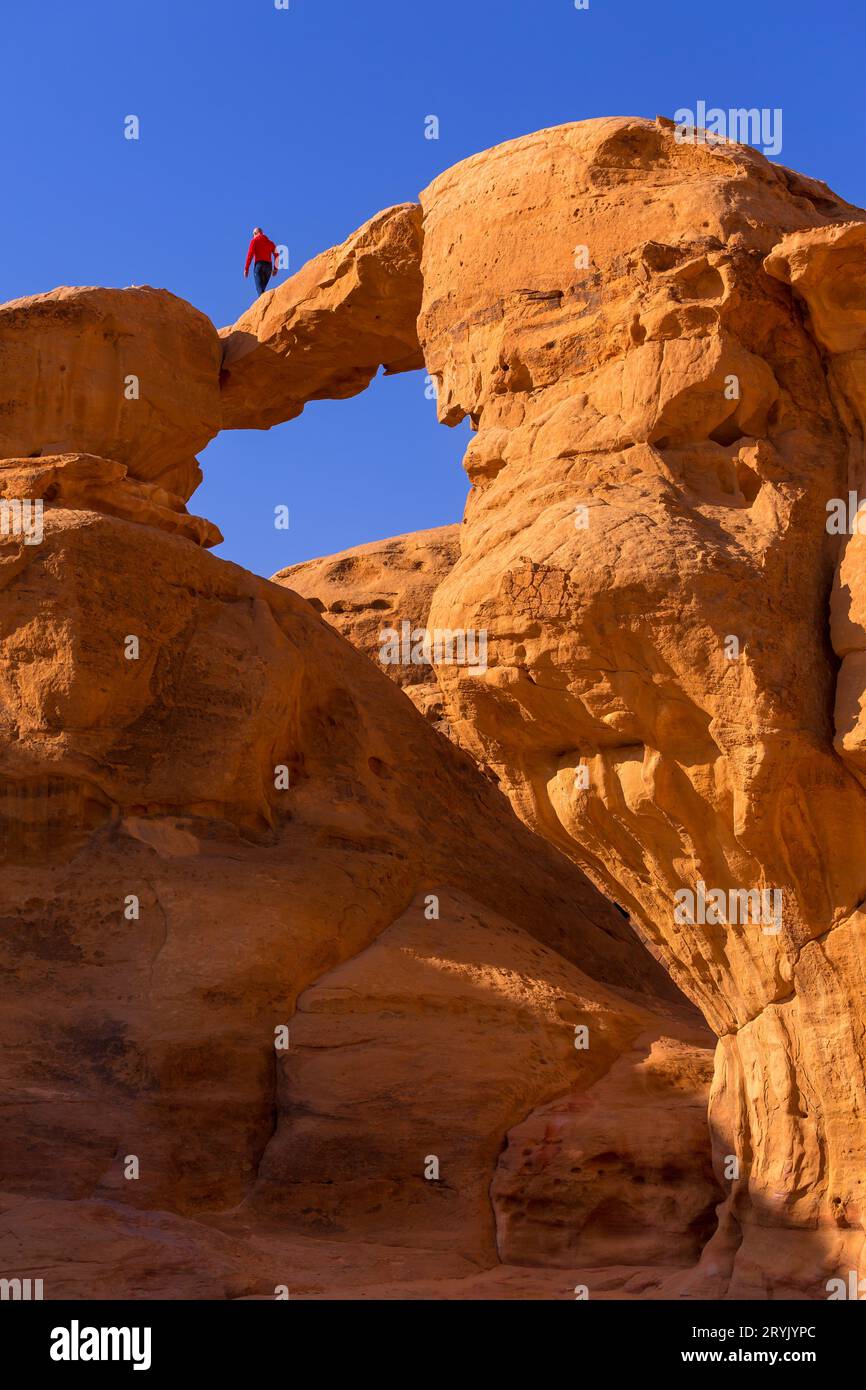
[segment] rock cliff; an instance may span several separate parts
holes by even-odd
[[[866,1148],[861,904],[866,900],[866,628],[857,501],[865,485],[866,216],[822,185],[728,142],[680,139],[671,122],[617,117],[545,130],[468,159],[303,268],[220,335],[164,291],[62,291],[0,308],[0,362],[15,385],[0,416],[2,497],[45,501],[43,543],[0,545],[5,966],[19,985],[3,1051],[8,1119],[1,1251],[26,1247],[67,1292],[121,1279],[127,1296],[266,1295],[290,1262],[300,1296],[375,1290],[386,1297],[565,1297],[578,1277],[603,1296],[825,1297],[828,1278],[861,1269]],[[308,400],[354,395],[377,373],[422,366],[436,382],[439,420],[474,425],[464,464],[472,487],[461,527],[375,543],[262,580],[206,553],[216,535],[184,508],[197,476],[194,454],[218,428],[265,428],[299,414]],[[382,669],[377,628],[400,618],[434,633],[484,635],[484,662],[443,654]],[[121,403],[128,375],[141,375],[140,400]],[[88,1273],[103,1228],[111,1255]],[[139,1179],[124,1178],[126,1156],[141,1157]],[[184,372],[192,407],[176,409]]]
[[[369,1292],[430,1277],[443,1297],[446,1277],[502,1272],[489,1189],[506,1134],[542,1104],[585,1092],[647,1037],[707,1048],[706,1030],[618,912],[564,856],[517,821],[502,794],[416,711],[398,688],[292,592],[213,556],[188,537],[62,489],[46,500],[39,544],[9,535],[0,548],[0,812],[2,967],[8,988],[2,1015],[1,1263],[4,1278],[38,1267],[49,1297],[269,1297],[283,1284],[296,1296]],[[658,1277],[689,1262],[690,1243],[680,1238],[657,1260]],[[682,1184],[710,1153],[706,1134],[703,1158],[679,1144]],[[348,1245],[338,1276],[331,1241]],[[545,1267],[545,1232],[538,1232],[535,1258]]]
[[[399,635],[401,647],[404,632],[411,643],[412,634],[426,630],[433,593],[459,557],[459,527],[455,525],[369,543],[336,555],[287,567],[273,576],[273,581],[303,595],[338,631],[373,660],[403,689],[420,711],[444,732],[450,732],[445,721],[439,686],[430,662],[387,661],[392,634]]]

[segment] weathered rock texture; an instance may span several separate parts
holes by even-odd
[[[156,292],[61,291],[0,310],[0,363],[41,383],[38,406],[19,390],[4,417],[7,484],[48,500],[42,545],[0,544],[0,653],[4,966],[17,980],[1,1053],[6,1104],[0,1256],[51,1268],[54,1294],[120,1287],[131,1296],[267,1296],[283,1282],[300,1295],[566,1297],[582,1271],[591,1289],[631,1296],[826,1296],[827,1278],[862,1268],[866,1164],[863,931],[866,894],[866,615],[859,535],[832,535],[827,506],[863,486],[866,213],[744,147],[677,140],[671,122],[613,118],[543,131],[468,160],[308,265],[223,333],[221,423],[266,428],[318,398],[354,395],[377,372],[427,364],[446,424],[471,416],[470,495],[456,557],[417,586],[405,569],[430,543],[401,538],[263,581],[205,553],[195,520],[180,521],[196,438],[212,431],[213,339],[205,326],[180,361],[200,381],[202,403],[176,424],[180,369],[148,396],[159,445],[116,413],[120,331],[88,330],[106,294],[150,313]],[[416,608],[431,629],[488,633],[487,671],[440,661],[436,675],[453,739],[493,772],[525,826],[468,756],[430,727],[389,679],[286,586],[293,579],[367,653],[374,614]],[[616,911],[581,873],[620,905],[718,1036],[706,1134],[703,1111],[710,1068],[701,1026]],[[86,325],[74,372],[59,386],[66,309]],[[676,895],[703,886],[710,912],[684,910]],[[142,485],[111,507],[103,489],[128,477]],[[128,1154],[142,1163],[138,1182],[122,1176]],[[287,1024],[292,1045],[275,1052],[274,1030]],[[762,889],[773,911],[749,918]]]
[[[544,1093],[579,1104],[629,1052],[646,1017],[656,1043],[667,1027],[696,1041],[708,1074],[711,1067],[707,1039],[686,1016],[672,1008],[666,1025],[650,1001],[599,988],[586,974],[534,936],[478,906],[477,896],[450,891],[440,897],[441,920],[429,922],[417,901],[367,949],[317,981],[299,1000],[293,1035],[299,1053],[283,1074],[286,1111],[297,1120],[280,1128],[261,1165],[255,1199],[297,1230],[352,1231],[366,1239],[381,1238],[384,1212],[393,1244],[469,1252],[489,1259],[494,1224],[489,1191],[504,1137]],[[685,1205],[697,1185],[712,1214],[721,1194],[713,1181],[706,1118],[708,1075],[703,1090],[700,1126],[670,1134],[668,1184],[636,1214],[633,1259],[621,1260],[618,1240],[583,1252],[576,1243],[566,1264],[625,1263],[640,1266],[688,1266],[696,1256],[695,1242],[682,1230],[672,1230],[665,1242],[656,1229],[664,1204]],[[546,1265],[556,1261],[557,1238],[540,1225],[519,1252],[500,1252],[502,1259]],[[608,1150],[620,1141],[619,1128],[609,1113],[598,1126]],[[576,1052],[574,1026],[591,1021],[590,1046]],[[426,1182],[418,1160],[439,1159],[438,1180]]]
[[[834,536],[827,508],[864,488],[866,217],[818,182],[773,165],[748,147],[677,138],[672,122],[609,118],[540,132],[474,157],[441,175],[423,194],[422,302],[417,332],[445,424],[470,416],[475,432],[464,462],[473,486],[460,534],[461,556],[432,596],[430,627],[487,631],[490,667],[483,677],[451,662],[436,669],[454,739],[492,769],[525,821],[571,856],[625,909],[719,1036],[711,1112],[717,1174],[728,1200],[696,1277],[701,1291],[760,1297],[784,1291],[823,1297],[828,1276],[861,1268],[866,1148],[860,905],[866,897],[866,626],[860,536]],[[675,912],[679,890],[717,892],[706,921]],[[746,893],[779,893],[763,921]]]
[[[467,757],[428,725],[394,685],[290,590],[255,577],[165,530],[82,507],[47,510],[43,543],[0,545],[0,850],[0,966],[15,985],[2,1010],[1,1275],[39,1274],[48,1297],[271,1297],[279,1284],[298,1296],[367,1290],[394,1296],[426,1277],[440,1296],[461,1296],[467,1276],[500,1269],[489,1187],[506,1133],[534,1108],[593,1085],[641,1036],[702,1035],[700,1023],[618,913],[569,861],[527,829]],[[685,1187],[710,1154],[707,1132],[677,1147]],[[504,1273],[492,1296],[526,1296]],[[683,1238],[669,1256],[682,1269],[693,1253]],[[537,1286],[568,1297],[571,1275]],[[349,1254],[321,1250],[322,1238],[350,1243]],[[589,1028],[589,1048],[574,1048],[576,1026]],[[439,1177],[424,1177],[429,1156],[439,1159]],[[130,1155],[141,1165],[135,1181],[125,1176]],[[287,1025],[288,1049],[274,1048]]]
[[[866,223],[855,222],[788,235],[764,262],[769,273],[792,287],[807,307],[811,332],[826,355],[826,367],[834,401],[847,427],[849,456],[847,487],[843,497],[846,518],[831,602],[831,641],[842,663],[837,677],[835,711],[836,749],[862,782],[866,765],[866,609],[864,605],[864,545],[866,541],[866,512],[858,514],[857,501],[866,494],[866,467],[862,439],[866,423]]]
[[[839,543],[826,529],[828,499],[846,496],[862,443],[826,353],[822,314],[837,322],[840,300],[852,326],[832,348],[856,355],[863,280],[844,272],[821,300],[817,327],[803,309],[810,276],[794,255],[790,290],[775,275],[794,232],[857,265],[862,232],[824,230],[863,217],[819,184],[778,168],[744,147],[678,144],[669,125],[610,119],[543,132],[466,161],[425,191],[421,339],[444,421],[470,414],[478,429],[465,460],[473,486],[461,535],[461,559],[434,595],[431,624],[488,628],[492,666],[483,680],[440,666],[446,709],[457,738],[496,770],[523,817],[573,857],[626,908],[720,1037],[711,1114],[718,1173],[729,1199],[701,1271],[716,1270],[716,1289],[749,1296],[783,1289],[820,1296],[828,1276],[861,1264],[866,1148],[860,903],[866,893],[866,805],[861,787],[833,749],[834,666],[828,655],[829,598]],[[701,880],[711,889],[780,889],[783,926],[676,921],[673,895]],[[724,1155],[737,1157],[740,1177],[724,1180]],[[589,769],[586,790],[574,776],[579,765]]]
[[[126,465],[129,477],[157,486],[186,501],[203,477],[195,458],[220,428],[219,376],[221,349],[217,333],[207,316],[164,290],[134,287],[125,289],[66,288],[0,305],[0,459],[76,453],[91,454]]]
[[[387,640],[383,643],[383,633],[396,632],[403,638],[404,624],[409,623],[409,635],[426,629],[432,597],[437,586],[455,564],[459,554],[459,526],[452,525],[363,545],[339,554],[290,566],[272,576],[273,581],[302,594],[333,627],[373,660],[403,689],[422,713],[445,732],[439,686],[430,663],[382,662],[383,649],[387,656]]]
[[[98,511],[165,530],[205,546],[217,545],[223,538],[217,527],[205,519],[189,514],[182,500],[154,484],[147,483],[130,476],[127,465],[85,454],[44,455],[36,459],[0,459],[0,499],[7,499],[9,503],[39,501],[44,509],[58,507]]]
[[[682,1036],[639,1039],[596,1084],[579,1094],[572,1093],[536,1110],[510,1132],[491,1187],[500,1254],[505,1262],[557,1264],[569,1268],[577,1263],[657,1266],[681,1264],[686,1249],[695,1262],[715,1227],[719,1191],[704,1142],[707,1123],[707,1096],[712,1076],[712,1059],[705,1046]],[[704,1153],[705,1164],[694,1161]]]
[[[420,254],[421,240],[421,209],[415,204],[405,204],[379,213],[339,246],[322,253],[274,290],[262,295],[232,328],[223,330],[222,423],[224,428],[266,428],[297,416],[309,400],[349,398],[363,390],[382,365],[391,374],[423,366],[415,325],[421,302]]]

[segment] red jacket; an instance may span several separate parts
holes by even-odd
[[[251,262],[268,262],[273,264],[273,268],[277,269],[273,259],[276,253],[276,246],[263,232],[253,237],[250,243],[245,264],[244,274],[247,276]]]

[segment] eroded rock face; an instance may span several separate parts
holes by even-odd
[[[835,711],[836,750],[862,782],[866,768],[866,611],[864,607],[864,542],[866,515],[859,513],[859,502],[866,491],[866,462],[863,445],[863,430],[866,425],[866,222],[854,222],[787,235],[764,262],[769,273],[791,287],[806,306],[811,333],[825,353],[835,405],[846,425],[848,436],[848,469],[846,486],[830,508],[829,527],[842,538],[831,603],[831,641],[842,663],[837,677]]]
[[[538,1108],[508,1134],[508,1145],[499,1159],[491,1190],[497,1225],[498,1250],[504,1261],[571,1268],[577,1263],[684,1267],[696,1263],[716,1225],[716,1206],[722,1195],[712,1170],[712,1148],[707,1125],[707,1100],[713,1072],[712,1059],[701,1036],[681,1027],[678,1036],[637,1040],[594,1085]]]
[[[188,543],[209,539],[181,509],[190,479],[167,426],[157,455],[115,426],[100,395],[92,422],[69,394],[76,435],[8,434],[7,485],[48,502],[41,546],[0,545],[0,663],[4,949],[21,985],[1,1054],[9,1103],[0,1248],[52,1258],[51,1221],[65,1233],[56,1293],[78,1291],[101,1222],[126,1260],[136,1207],[148,1256],[168,1262],[146,1286],[260,1297],[316,1235],[335,1243],[300,1279],[305,1287],[414,1288],[530,1296],[591,1262],[633,1292],[742,1297],[825,1296],[828,1277],[861,1270],[866,1163],[861,903],[866,899],[866,673],[860,537],[828,530],[828,502],[863,488],[864,216],[825,188],[736,145],[677,142],[671,123],[616,118],[541,131],[449,169],[413,204],[386,211],[261,300],[224,337],[221,418],[226,427],[268,427],[318,398],[354,395],[379,370],[426,366],[437,382],[440,419],[475,424],[465,463],[472,486],[457,557],[404,537],[260,580]],[[434,629],[487,634],[487,670],[440,662],[435,675],[454,740],[495,773],[524,826],[466,756],[443,741],[368,659],[373,624],[405,604]],[[709,1106],[712,1177],[702,1120],[709,1059],[694,1015],[582,872],[621,906],[718,1036]],[[361,1235],[365,1275],[333,1273],[348,1247]],[[398,1274],[376,1243],[425,1253]],[[34,361],[26,320],[12,315],[10,343]],[[178,1270],[177,1250],[209,1263],[207,1277]],[[142,1152],[140,1182],[123,1181],[123,1155]],[[285,1024],[293,1043],[275,1054],[273,1030]],[[289,585],[318,597],[324,623]],[[585,1023],[592,1043],[582,1056],[573,1039]],[[68,1159],[51,1167],[60,1132]]]
[[[426,661],[388,661],[390,634],[399,634],[401,657],[406,647],[411,655],[414,636],[426,629],[432,597],[435,589],[456,562],[459,554],[459,526],[452,525],[369,543],[339,554],[290,566],[273,575],[272,580],[305,596],[321,615],[356,647],[380,665],[387,675],[399,685],[423,714],[446,733],[439,687],[431,664]]]
[[[293,1036],[299,1053],[283,1070],[281,1085],[288,1121],[279,1127],[263,1161],[253,1201],[298,1231],[354,1232],[366,1239],[380,1238],[384,1210],[396,1244],[491,1255],[494,1217],[489,1192],[504,1134],[532,1108],[534,1097],[565,1097],[578,1106],[614,1070],[647,1019],[647,999],[608,990],[529,933],[479,906],[472,896],[451,891],[440,898],[441,920],[428,921],[418,900],[365,951],[321,978],[299,998]],[[700,1247],[671,1232],[663,1252],[658,1213],[671,1198],[670,1184],[635,1214],[633,1256],[626,1260],[616,1231],[605,1249],[603,1233],[592,1249],[575,1240],[563,1264],[572,1269],[591,1262],[684,1268],[694,1261]],[[711,1165],[704,1094],[700,1124],[678,1134],[688,1180],[705,1183]],[[527,1258],[526,1248],[501,1249],[505,1263],[558,1263],[546,1258]],[[604,1148],[615,1145],[617,1127],[610,1113],[599,1117]],[[575,1049],[575,1027],[592,1018],[590,1046]],[[687,1033],[695,1024],[672,1006],[667,1025]],[[712,1069],[706,1034],[697,1030],[705,1073]],[[654,1041],[660,1037],[660,1008],[656,1004],[648,1014]],[[710,1186],[710,1219],[720,1195]],[[535,1210],[544,1205],[533,1190],[529,1195]]]
[[[10,507],[10,531],[15,523],[14,504],[38,502],[42,507],[93,510],[159,528],[207,547],[219,544],[224,537],[213,523],[189,513],[181,498],[153,484],[142,482],[130,476],[127,465],[86,454],[42,455],[37,459],[0,459],[0,499],[6,499]],[[28,519],[34,526],[35,518],[32,506],[27,514],[19,512],[19,527]]]
[[[424,302],[418,329],[446,423],[470,414],[478,429],[465,459],[474,486],[464,521],[460,559],[433,597],[431,625],[488,629],[491,667],[482,679],[445,664],[436,669],[457,739],[496,770],[523,818],[574,857],[626,909],[721,1037],[711,1112],[718,1176],[729,1196],[722,1234],[710,1248],[718,1290],[762,1296],[775,1287],[823,1295],[827,1276],[859,1265],[866,1165],[866,1082],[858,1022],[864,1008],[858,905],[865,896],[866,805],[862,788],[832,749],[835,674],[826,638],[838,541],[827,533],[827,499],[847,495],[853,420],[824,364],[822,335],[763,261],[797,231],[855,257],[863,233],[828,229],[863,217],[823,186],[773,166],[744,147],[679,144],[666,123],[610,119],[545,131],[471,159],[442,175],[424,194]],[[774,891],[763,920],[743,922],[756,904],[738,899],[703,920],[675,916],[678,889]],[[844,275],[817,318],[848,294]],[[737,1159],[739,1177],[725,1181],[725,1155]],[[838,350],[858,351],[853,327]],[[794,258],[791,283],[807,292]]]
[[[219,377],[221,350],[216,330],[204,314],[165,290],[136,286],[128,289],[64,288],[0,305],[0,459],[82,453],[124,464],[131,478],[158,487],[186,501],[202,479],[195,456],[220,428]]]
[[[0,1266],[4,1278],[44,1268],[45,1296],[271,1297],[278,1284],[300,1295],[340,1284],[400,1296],[400,1284],[461,1278],[499,1267],[488,1188],[505,1134],[527,1112],[566,1090],[579,1094],[644,1033],[661,1036],[696,1022],[669,979],[577,868],[521,824],[499,792],[416,712],[401,691],[289,589],[256,578],[177,534],[54,499],[39,546],[6,538],[0,550],[1,967],[16,983],[3,1011]],[[349,1242],[349,1257],[313,1250],[314,1238]],[[590,1049],[574,1050],[575,1024],[589,1027]],[[400,1244],[410,1252],[398,1277],[392,1251]],[[441,1163],[439,1179],[424,1177],[430,1154]],[[135,1182],[126,1178],[130,1155],[141,1165]],[[375,1242],[392,1248],[377,1264]]]
[[[421,302],[420,254],[421,240],[421,210],[416,204],[406,204],[378,213],[343,243],[308,262],[297,274],[259,298],[234,326],[223,330],[222,427],[264,429],[297,416],[309,400],[349,398],[363,390],[382,365],[389,374],[423,366],[415,325]]]

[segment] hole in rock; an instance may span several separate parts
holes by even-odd
[[[388,537],[460,522],[469,486],[461,462],[470,434],[468,420],[450,429],[439,424],[424,369],[386,378],[380,373],[363,393],[349,399],[310,402],[299,417],[268,430],[222,431],[199,456],[205,480],[189,502],[190,510],[217,523],[226,539],[213,553],[267,578],[284,567]],[[289,528],[277,529],[275,508],[288,508]]]
[[[653,241],[649,241],[642,247],[641,254],[644,263],[651,269],[658,272],[664,272],[673,268],[683,256],[682,251],[670,245]]]
[[[681,295],[694,299],[718,299],[724,295],[724,281],[718,269],[709,265],[704,261],[699,261],[690,266],[684,267],[677,278]]]
[[[743,461],[738,459],[736,466],[736,472],[737,482],[742,494],[750,504],[755,500],[762,486],[761,479],[755,470]]]
[[[709,436],[711,440],[725,447],[729,447],[744,437],[742,428],[732,417],[721,423]]]

